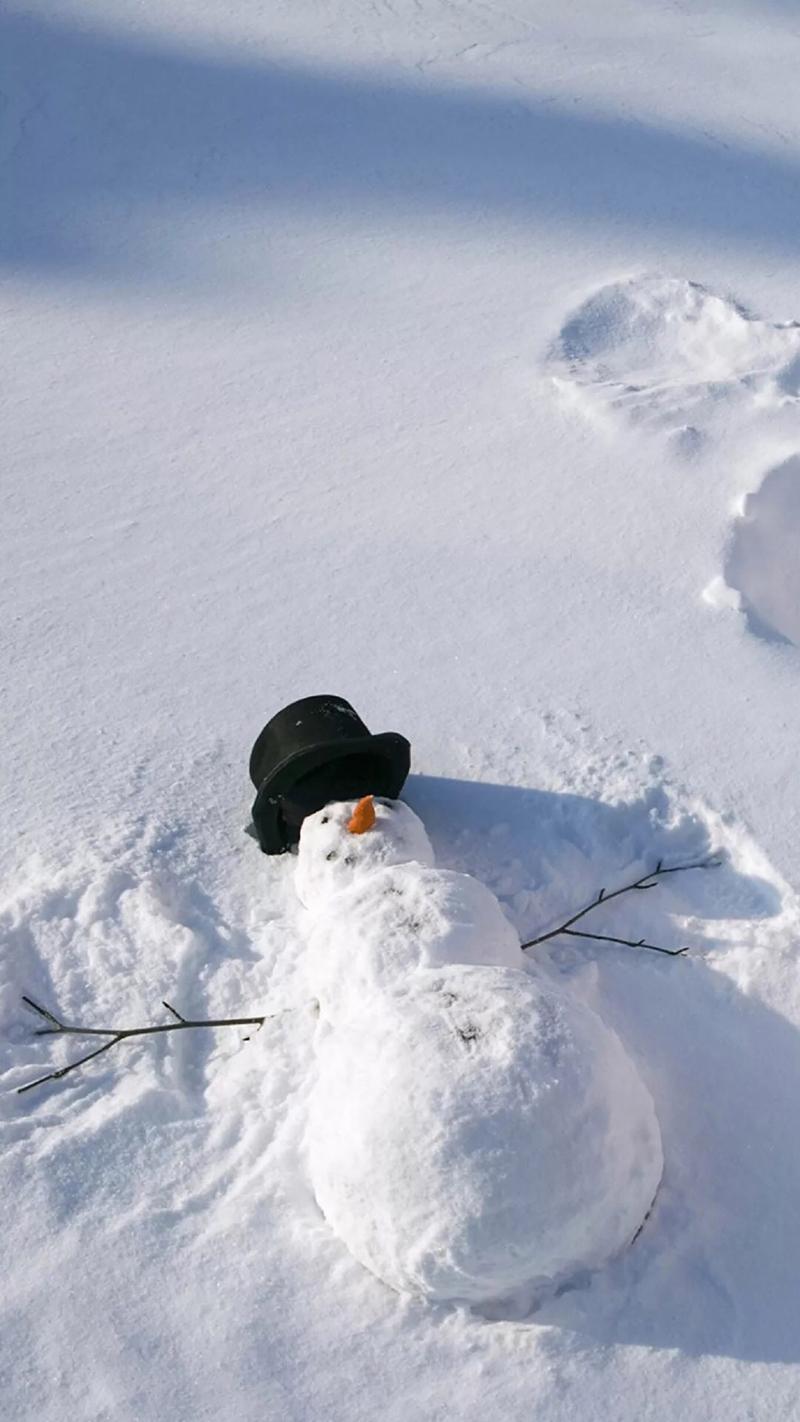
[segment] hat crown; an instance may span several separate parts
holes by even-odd
[[[369,736],[369,730],[350,703],[344,698],[331,695],[315,695],[297,700],[274,715],[264,727],[254,745],[250,756],[249,773],[254,785],[259,788],[268,775],[289,756],[314,746],[323,741],[358,739]]]
[[[373,735],[347,699],[325,694],[297,700],[273,716],[258,736],[250,757],[250,776],[258,792],[253,807],[253,824],[261,849],[268,853],[279,853],[297,842],[303,818],[331,802],[357,799],[372,793],[396,799],[409,772],[410,746],[406,739],[394,731]]]

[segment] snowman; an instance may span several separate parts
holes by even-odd
[[[333,1231],[360,1263],[394,1289],[432,1300],[484,1306],[502,1301],[524,1311],[547,1291],[605,1263],[633,1240],[652,1206],[664,1163],[653,1101],[618,1038],[590,1009],[521,957],[519,940],[490,890],[469,876],[435,867],[433,850],[421,821],[404,802],[368,796],[358,802],[333,803],[303,820],[295,878],[307,935],[306,965],[320,1010],[315,1041],[317,1071],[309,1105],[306,1145],[309,1172],[318,1204]]]

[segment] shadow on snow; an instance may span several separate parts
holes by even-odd
[[[666,1170],[653,1213],[633,1248],[615,1262],[542,1306],[530,1322],[558,1325],[596,1357],[597,1345],[626,1344],[762,1361],[800,1362],[795,1296],[800,1269],[800,1140],[797,1083],[800,1079],[800,1034],[789,1022],[703,959],[708,951],[755,944],[760,935],[779,933],[770,922],[783,908],[776,887],[725,862],[720,869],[682,874],[645,893],[626,896],[592,914],[591,930],[640,937],[670,946],[689,941],[695,952],[680,960],[601,943],[545,945],[554,967],[578,986],[590,979],[590,1000],[631,1051],[654,1096],[664,1139]],[[547,929],[596,896],[599,887],[618,888],[663,857],[666,865],[705,856],[713,849],[705,824],[690,815],[674,820],[664,788],[654,785],[635,801],[608,805],[582,796],[412,776],[406,797],[429,827],[441,863],[479,875],[495,890],[523,937]]]
[[[486,90],[434,87],[427,82],[305,65],[298,60],[247,61],[172,48],[159,41],[74,25],[64,19],[7,15],[0,22],[0,200],[5,215],[0,234],[0,262],[19,268],[72,268],[91,275],[114,272],[136,281],[177,271],[208,276],[225,270],[225,224],[208,227],[209,212],[224,205],[262,246],[265,268],[275,258],[263,220],[270,210],[385,221],[388,212],[423,229],[428,220],[574,222],[699,232],[772,251],[793,246],[800,216],[800,166],[793,156],[766,155],[627,118],[548,103],[534,92],[518,99]]]

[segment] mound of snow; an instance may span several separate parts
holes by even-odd
[[[783,639],[800,646],[800,565],[797,554],[800,531],[800,457],[795,456],[769,471],[758,489],[747,497],[741,517],[735,521],[725,569],[725,583],[741,595],[740,604],[746,613],[751,630],[768,638]]]
[[[784,373],[800,352],[800,329],[796,323],[774,324],[750,317],[737,303],[684,278],[644,276],[610,284],[598,291],[567,319],[560,333],[554,353],[580,384],[616,383],[636,388],[675,384],[692,385],[729,382],[761,372]]]
[[[470,878],[400,858],[405,844],[433,857],[423,827],[405,804],[384,801],[376,825],[361,836],[347,833],[352,805],[332,806],[304,822],[296,877],[309,913],[309,970],[321,1009],[315,1045],[318,1071],[310,1106],[306,1151],[316,1198],[329,1224],[358,1260],[393,1287],[432,1299],[483,1303],[512,1297],[524,1303],[543,1287],[610,1258],[633,1238],[650,1208],[663,1169],[660,1135],[651,1098],[617,1037],[590,1010],[523,967],[517,938],[490,891]]]

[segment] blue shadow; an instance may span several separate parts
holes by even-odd
[[[270,211],[373,217],[383,222],[391,211],[419,225],[442,216],[474,224],[495,218],[560,227],[563,223],[696,232],[730,244],[757,245],[760,251],[794,250],[800,217],[800,168],[796,156],[759,153],[625,118],[545,103],[535,92],[520,97],[331,69],[286,60],[245,62],[83,27],[55,18],[7,15],[0,20],[0,50],[11,85],[0,122],[0,260],[7,268],[72,268],[81,274],[163,278],[176,268],[197,280],[225,272],[226,258],[218,224],[203,232],[209,210],[226,205],[255,229]],[[264,262],[271,260],[265,228]]]

